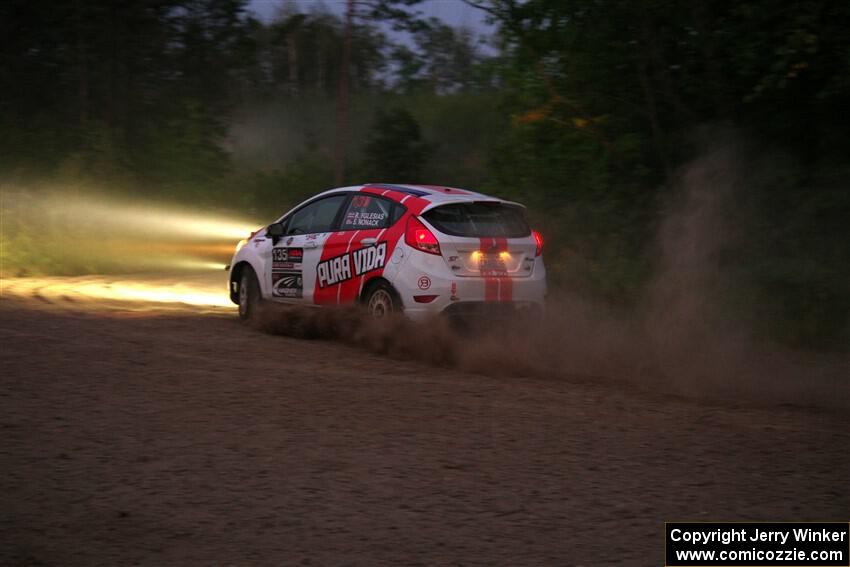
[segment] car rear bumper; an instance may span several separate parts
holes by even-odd
[[[406,316],[417,321],[432,315],[443,314],[453,317],[478,317],[518,310],[542,309],[546,294],[546,276],[542,258],[537,258],[531,275],[524,277],[463,277],[452,274],[441,257],[408,249],[405,260],[390,280],[402,299]]]

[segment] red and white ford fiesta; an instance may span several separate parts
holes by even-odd
[[[304,202],[239,244],[231,264],[230,295],[244,321],[253,318],[263,301],[322,306],[361,302],[372,316],[381,317],[396,310],[415,320],[436,313],[465,316],[496,310],[542,310],[546,288],[541,236],[530,228],[522,205],[462,189],[425,185],[370,184],[328,190]]]

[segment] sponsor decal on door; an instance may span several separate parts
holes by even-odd
[[[292,298],[301,298],[303,294],[303,279],[301,271],[281,271],[272,273],[273,295],[277,297]]]
[[[368,272],[384,268],[386,259],[387,243],[382,241],[376,245],[358,249],[324,261],[319,263],[317,267],[317,277],[320,288],[337,285],[354,277],[362,276]]]
[[[271,275],[273,296],[287,298],[301,298],[303,294],[303,275],[301,269],[303,258],[303,248],[285,248],[281,247],[272,249],[272,268]]]

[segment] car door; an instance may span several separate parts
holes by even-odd
[[[392,250],[388,250],[388,243],[383,237],[387,229],[400,215],[403,210],[402,206],[380,196],[364,193],[353,193],[340,217],[336,231],[326,240],[322,259],[317,268],[317,278],[314,299],[317,304],[342,304],[354,302],[359,296],[365,282],[368,278],[381,274]]]
[[[265,277],[271,291],[271,299],[283,302],[313,304],[314,298],[317,266],[322,258],[325,245],[336,224],[341,207],[347,198],[347,193],[338,193],[310,201],[294,211],[281,221],[284,228],[283,235],[275,240],[268,253]]]

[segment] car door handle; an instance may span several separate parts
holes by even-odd
[[[306,241],[303,246],[303,248],[314,249],[312,248],[317,248],[318,244],[314,241]]]
[[[373,245],[377,243],[377,238],[370,237],[361,239],[360,244],[364,245],[365,246]]]

